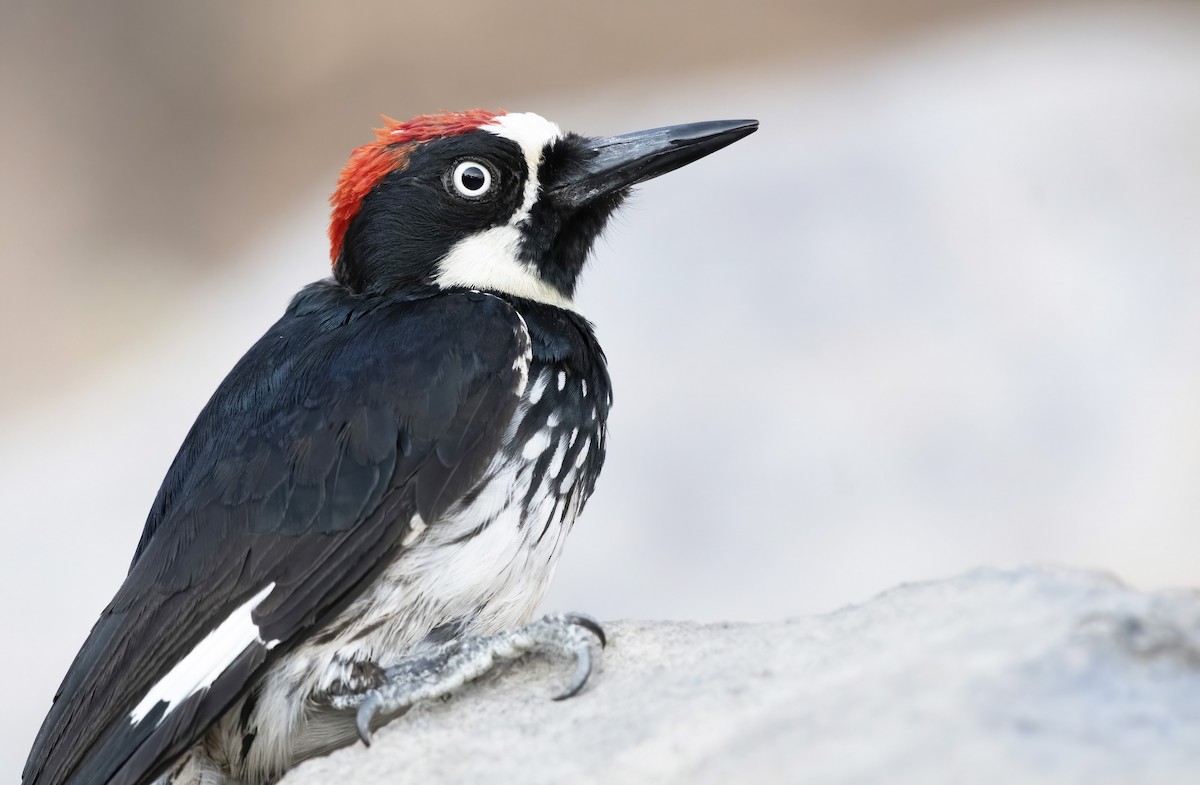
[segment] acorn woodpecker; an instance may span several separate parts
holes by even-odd
[[[91,631],[60,687],[23,770],[23,785],[273,782],[297,762],[350,743],[420,700],[442,696],[500,663],[537,649],[574,656],[577,671],[563,698],[582,688],[604,632],[590,617],[572,613],[529,621],[553,573],[566,534],[591,493],[604,458],[606,418],[612,401],[604,354],[571,297],[594,240],[632,186],[699,159],[755,131],[755,120],[703,122],[598,139],[565,132],[536,114],[473,111],[387,121],[375,141],[354,151],[330,200],[333,277],[307,286],[223,381],[190,430],[154,502],[126,579]]]

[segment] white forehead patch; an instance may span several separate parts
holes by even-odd
[[[515,142],[523,152],[527,169],[527,176],[521,204],[507,223],[470,236],[454,245],[440,263],[436,282],[443,287],[457,286],[501,292],[573,310],[573,302],[544,280],[533,267],[519,259],[520,241],[520,224],[526,220],[537,198],[540,187],[537,176],[544,148],[564,135],[557,125],[534,113],[514,113],[500,116],[480,129]]]
[[[513,113],[499,116],[491,123],[482,127],[482,129],[512,141],[519,145],[525,157],[527,175],[522,204],[515,212],[509,223],[516,226],[526,219],[537,197],[540,186],[538,175],[542,155],[546,146],[562,137],[562,132],[558,125],[534,113]]]
[[[562,137],[562,132],[558,125],[534,113],[515,113],[498,116],[491,124],[482,126],[482,129],[515,142],[522,148],[531,175],[535,178],[543,149],[548,144]]]

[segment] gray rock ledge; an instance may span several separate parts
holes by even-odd
[[[1020,783],[1200,784],[1200,591],[1182,590],[1149,594],[1137,592],[1104,575],[1059,569],[984,569],[948,580],[902,586],[860,605],[815,617],[765,624],[612,621],[604,665],[581,696],[558,704],[549,699],[567,680],[571,665],[533,657],[440,703],[420,706],[379,732],[370,750],[359,745],[304,764],[286,777],[283,785],[486,783],[809,783]]]

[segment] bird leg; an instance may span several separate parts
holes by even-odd
[[[494,635],[456,639],[440,644],[434,649],[406,659],[384,671],[380,686],[361,691],[347,691],[328,697],[334,709],[357,709],[356,722],[358,733],[364,744],[370,746],[372,721],[379,713],[388,716],[400,713],[419,701],[441,697],[488,672],[500,662],[513,661],[532,651],[563,654],[575,658],[576,668],[569,686],[553,699],[561,700],[574,696],[584,687],[592,671],[594,641],[598,640],[602,648],[606,642],[604,631],[597,621],[583,614],[549,615],[522,627]]]

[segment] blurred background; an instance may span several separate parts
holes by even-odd
[[[607,134],[694,120],[756,116],[762,131],[720,154],[643,187],[598,246],[579,299],[609,354],[616,392],[607,469],[569,544],[546,606],[615,617],[761,620],[831,610],[901,582],[938,577],[983,564],[1053,562],[1107,570],[1138,586],[1197,585],[1200,572],[1200,4],[1147,1],[1125,4],[982,0],[698,0],[685,4],[516,2],[166,3],[0,0],[0,368],[0,629],[9,708],[0,718],[0,769],[12,781],[69,660],[122,578],[157,486],[193,418],[222,377],[304,283],[328,274],[325,199],[350,148],[369,140],[378,116],[477,106],[536,111],[582,133]]]

